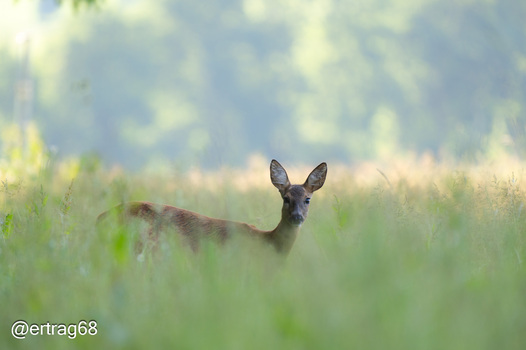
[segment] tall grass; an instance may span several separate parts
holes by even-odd
[[[309,216],[288,259],[283,263],[266,250],[237,240],[224,247],[206,244],[197,256],[170,236],[164,237],[158,251],[139,260],[133,251],[137,228],[111,225],[96,229],[96,215],[123,200],[147,200],[180,206],[212,216],[248,222],[269,230],[279,221],[281,200],[268,178],[266,166],[242,172],[224,170],[212,175],[203,173],[162,175],[113,175],[102,172],[81,172],[74,180],[45,175],[33,180],[3,184],[0,200],[0,348],[68,349],[73,348],[152,349],[158,348],[201,349],[523,349],[526,343],[525,210],[524,173],[520,164],[513,164],[504,169],[491,167],[455,169],[431,165],[413,164],[383,168],[382,174],[370,166],[354,169],[329,165],[327,184],[313,198]],[[66,324],[97,320],[97,334],[74,337],[35,335],[19,341],[10,335],[11,324],[20,319],[33,323]],[[292,181],[302,182],[310,170],[290,171]]]

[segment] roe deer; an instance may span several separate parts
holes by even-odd
[[[189,240],[190,245],[193,250],[197,252],[200,238],[210,236],[217,237],[220,242],[224,242],[233,234],[242,234],[262,239],[274,247],[277,252],[284,255],[288,254],[298,234],[301,224],[306,220],[310,200],[313,192],[321,188],[325,182],[327,171],[327,163],[322,163],[315,168],[302,185],[291,185],[286,172],[279,162],[272,160],[270,167],[270,175],[272,183],[279,191],[283,199],[282,215],[281,220],[275,229],[270,231],[259,230],[255,226],[244,223],[212,218],[183,209],[167,205],[161,205],[148,202],[134,202],[124,203],[99,215],[98,222],[110,212],[116,210],[124,218],[136,217],[146,221],[149,225],[148,235],[155,240],[159,231],[168,228],[173,228]]]

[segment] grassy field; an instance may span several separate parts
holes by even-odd
[[[280,220],[281,197],[271,184],[266,163],[241,171],[223,170],[211,175],[197,171],[167,175],[135,174],[96,170],[79,172],[73,183],[54,168],[20,181],[3,182],[0,197],[0,349],[157,349],[524,349],[526,345],[526,216],[523,165],[519,163],[464,167],[447,167],[428,163],[402,163],[377,169],[375,164],[351,168],[330,164],[326,185],[313,196],[309,217],[286,262],[279,261],[267,250],[237,240],[222,248],[207,243],[196,256],[170,235],[165,236],[157,253],[138,260],[134,252],[135,228],[106,225],[99,229],[94,225],[97,214],[124,200],[145,200],[176,205],[211,216],[244,221],[269,230]],[[65,324],[67,335],[28,335],[20,341],[11,335],[11,326],[19,319],[32,324]],[[312,167],[288,171],[292,182],[303,182]],[[80,323],[96,320],[96,329]]]

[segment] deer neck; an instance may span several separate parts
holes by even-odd
[[[295,241],[300,229],[300,226],[291,225],[287,221],[282,219],[275,229],[270,232],[270,237],[272,244],[278,252],[287,256]]]

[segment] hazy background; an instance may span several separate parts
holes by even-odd
[[[526,2],[514,0],[485,1],[461,0],[356,1],[318,0],[237,0],[200,1],[188,0],[119,0],[93,1],[100,5],[73,11],[69,1],[59,7],[53,0],[0,0],[0,121],[4,152],[12,123],[32,127],[33,132],[40,132],[46,146],[63,158],[94,152],[107,164],[120,164],[131,170],[168,164],[208,167],[243,166],[253,153],[287,162],[341,161],[346,163],[427,154],[450,159],[476,160],[497,158],[505,154],[522,155],[525,143],[526,59]]]

